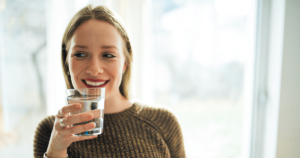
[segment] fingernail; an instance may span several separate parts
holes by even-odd
[[[95,123],[89,125],[90,128],[94,128],[95,127]]]
[[[92,117],[92,114],[87,114],[86,117],[88,120],[92,119],[93,115]]]
[[[81,105],[78,103],[75,105],[75,108],[80,108]]]
[[[92,115],[91,113],[89,117],[92,119],[94,117],[93,113]]]

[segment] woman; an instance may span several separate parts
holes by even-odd
[[[104,118],[105,122],[102,134],[97,136],[89,136],[79,137],[72,134],[79,133],[96,127],[93,122],[87,124],[70,127],[71,124],[87,121],[93,119],[94,115],[85,113],[69,116],[68,113],[82,108],[80,104],[70,104],[61,108],[56,116],[50,116],[44,119],[37,127],[34,140],[34,157],[41,157],[76,157],[161,157],[185,157],[184,145],[180,126],[172,113],[165,109],[152,107],[138,103],[130,103],[128,95],[131,70],[132,54],[131,45],[127,34],[124,28],[113,13],[105,7],[101,6],[96,7],[88,6],[78,12],[71,20],[64,34],[62,45],[62,65],[67,88],[106,87],[106,92]]]

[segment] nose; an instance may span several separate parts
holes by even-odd
[[[90,61],[88,61],[88,65],[86,69],[86,73],[87,73],[93,76],[96,76],[103,73],[104,71],[103,66],[104,66],[102,62],[98,59],[95,56],[93,59],[92,57]]]

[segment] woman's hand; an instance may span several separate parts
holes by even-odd
[[[74,103],[76,104],[71,104],[67,106],[65,106],[61,109],[59,111],[59,115],[56,115],[53,129],[51,135],[47,150],[46,152],[48,157],[67,157],[67,149],[72,142],[81,141],[83,140],[96,138],[98,136],[74,136],[73,134],[79,133],[95,128],[95,123],[93,122],[88,123],[83,125],[79,125],[71,127],[72,124],[84,122],[88,121],[94,118],[94,115],[91,113],[83,113],[75,115],[70,115],[69,117],[69,113],[72,112],[79,110],[82,106],[78,103]],[[62,117],[66,126],[62,127],[59,122]]]

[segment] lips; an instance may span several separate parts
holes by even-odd
[[[85,85],[87,88],[98,88],[105,87],[105,85],[110,81],[108,80],[94,79],[83,79],[82,81]]]

